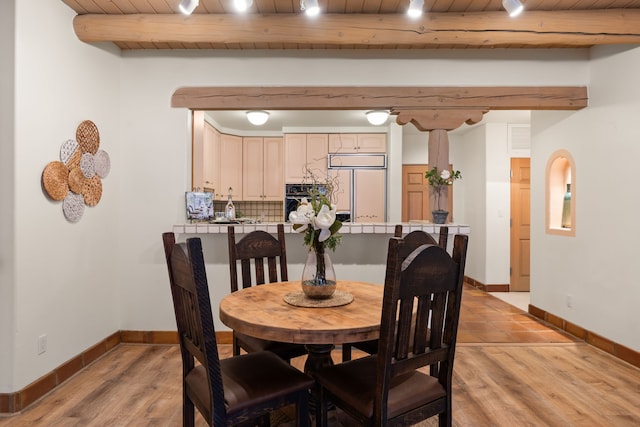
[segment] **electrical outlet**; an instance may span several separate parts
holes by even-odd
[[[47,350],[47,336],[48,335],[44,334],[40,336],[39,336],[37,340],[37,354],[40,355],[46,352]]]
[[[572,308],[573,306],[573,299],[572,295],[567,295],[566,300],[566,304],[568,308]]]

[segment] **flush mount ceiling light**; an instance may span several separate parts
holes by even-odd
[[[408,15],[412,18],[417,18],[421,16],[423,12],[424,0],[410,0],[409,8],[407,12]]]
[[[374,111],[370,111],[366,113],[366,117],[368,121],[371,125],[380,125],[384,124],[387,120],[389,113],[388,111],[380,110],[376,110]]]
[[[246,114],[248,121],[252,124],[258,126],[262,125],[266,123],[269,117],[269,113],[265,111],[247,111]]]
[[[199,0],[181,0],[180,4],[179,5],[179,9],[183,14],[188,15],[192,14],[192,13],[199,4]]]
[[[300,7],[301,11],[304,11],[307,16],[317,16],[320,12],[319,3],[318,5],[318,0],[300,0]]]
[[[504,8],[508,13],[510,17],[514,17],[518,15],[523,11],[524,7],[520,1],[518,0],[502,0],[502,4]]]
[[[247,11],[252,4],[254,0],[234,0],[234,5],[235,9],[239,12],[243,12]]]

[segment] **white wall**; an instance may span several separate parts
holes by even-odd
[[[15,331],[0,330],[2,344],[11,346],[10,367],[2,366],[0,393],[19,389],[116,330],[165,330],[175,328],[161,244],[161,233],[184,221],[183,198],[190,180],[188,111],[170,108],[171,93],[181,86],[358,85],[504,85],[586,85],[588,81],[587,54],[583,51],[510,51],[497,49],[489,51],[414,51],[401,53],[370,51],[328,53],[287,51],[279,52],[191,52],[171,51],[115,53],[110,46],[91,46],[78,42],[72,32],[73,12],[62,2],[18,2],[16,13],[16,92],[14,149],[15,153],[14,210],[15,256],[15,273],[13,282]],[[57,158],[62,141],[73,137],[77,124],[86,119],[92,119],[100,129],[103,147],[111,156],[112,172],[104,181],[103,197],[97,207],[87,209],[81,222],[72,225],[63,218],[60,203],[49,202],[40,188],[40,176],[45,164]],[[228,290],[226,253],[210,242],[206,255],[214,305]],[[350,243],[344,244],[345,276],[358,275],[366,269],[367,277],[379,277],[382,265],[358,267],[359,254],[349,255]],[[36,357],[36,337],[47,333],[49,351]],[[376,244],[384,254],[386,245]],[[6,372],[12,372],[10,381],[6,381]],[[468,211],[470,198],[464,200]]]
[[[128,237],[120,234],[117,210],[120,203],[119,179],[121,168],[119,149],[119,56],[113,47],[99,48],[80,43],[72,32],[72,20],[75,15],[63,2],[21,2],[16,2],[15,35],[15,133],[13,143],[15,167],[13,186],[14,197],[3,201],[11,204],[15,216],[13,222],[14,244],[13,251],[15,271],[12,282],[14,329],[8,332],[3,329],[2,346],[9,342],[13,359],[9,367],[11,378],[2,382],[1,392],[18,390],[120,328],[116,309],[120,275],[116,261],[116,255]],[[60,202],[49,201],[41,187],[41,174],[48,162],[59,160],[60,147],[65,140],[75,138],[76,126],[86,119],[94,121],[99,128],[102,148],[111,155],[112,165],[111,175],[103,180],[102,200],[96,207],[88,208],[79,223],[71,224],[65,220]],[[37,356],[37,337],[43,334],[48,336],[48,351]]]
[[[14,1],[0,1],[0,70],[0,195],[2,199],[0,206],[0,382],[0,392],[11,389],[12,381],[13,352],[14,342],[14,258],[14,202],[15,194],[13,186],[14,182],[14,93],[15,75],[14,71],[15,45],[15,8]]]
[[[637,220],[640,203],[637,187],[637,160],[640,156],[640,129],[637,125],[637,116],[640,109],[640,87],[636,83],[640,60],[640,48],[602,47],[593,49],[590,67],[589,108],[574,113],[532,112],[532,236],[531,245],[532,281],[531,303],[582,327],[635,350],[640,351],[640,326],[637,315],[640,296],[636,270],[638,254],[637,237],[640,233],[640,224]],[[576,204],[576,237],[549,235],[544,232],[544,172],[547,160],[558,149],[567,149],[575,159],[577,181],[571,185]],[[573,307],[567,307],[567,295],[572,295]]]
[[[454,220],[460,223],[469,224],[471,232],[469,238],[467,262],[465,269],[465,275],[485,283],[487,275],[487,255],[486,251],[487,233],[486,215],[487,208],[486,165],[487,147],[485,126],[481,125],[463,134],[450,136],[450,158],[454,167],[462,172],[462,178],[454,184]]]
[[[403,54],[377,53],[386,57],[374,58],[370,52],[341,52],[324,57],[305,52],[262,52],[194,53],[144,51],[123,53],[122,96],[123,146],[128,148],[122,178],[124,182],[134,182],[146,189],[144,196],[124,191],[122,206],[135,212],[152,210],[153,214],[146,218],[144,223],[122,220],[122,235],[130,235],[139,244],[129,246],[120,253],[129,276],[122,283],[121,308],[121,328],[134,330],[165,329],[174,327],[169,294],[164,292],[166,273],[160,240],[161,232],[168,230],[171,224],[184,222],[183,193],[189,185],[188,124],[185,111],[169,108],[169,102],[172,92],[183,86],[252,85],[258,86],[301,85],[387,85],[389,74],[405,85],[530,85],[532,81],[540,85],[586,85],[586,53],[577,51],[521,52],[494,51],[470,54],[474,59],[461,67],[456,52],[419,52],[415,54],[426,58],[401,61]],[[214,263],[209,266],[209,276],[220,277],[224,284],[228,267]],[[212,290],[213,305],[228,292],[227,285]],[[496,77],[495,68],[502,69],[504,77]],[[154,299],[144,301],[144,295],[156,294]],[[180,164],[175,159],[184,159],[184,164]],[[453,67],[460,72],[451,74]],[[150,155],[154,163],[147,162]],[[296,73],[303,68],[306,73]]]

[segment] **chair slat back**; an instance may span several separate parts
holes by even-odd
[[[243,288],[261,284],[288,280],[286,253],[286,247],[283,224],[277,224],[277,238],[262,230],[257,230],[249,233],[237,242],[235,238],[235,230],[233,226],[228,226],[229,263],[230,267],[231,291],[234,292],[238,290],[238,262],[240,266],[240,278]]]
[[[436,244],[446,250],[448,242],[448,226],[441,226],[439,229],[439,238],[437,242],[431,235],[421,230],[415,230],[409,233],[403,238],[407,247],[413,248],[423,244]],[[400,224],[396,224],[394,231],[394,237],[403,237],[402,234],[403,226]]]
[[[452,257],[444,249],[432,243],[420,245],[407,254],[404,239],[390,238],[387,265],[380,334],[380,340],[377,363],[376,408],[385,408],[389,385],[393,377],[426,366],[431,366],[431,375],[436,376],[445,389],[450,392],[465,265],[468,236],[456,235]]]
[[[163,233],[163,240],[168,269],[183,362],[183,379],[194,366],[194,357],[206,369],[211,387],[211,406],[218,423],[222,423],[226,415],[219,359],[204,260],[200,238],[191,238],[185,243],[176,244],[174,233]]]

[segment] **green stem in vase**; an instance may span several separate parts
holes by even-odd
[[[314,239],[313,247],[315,252],[316,258],[316,273],[315,284],[320,285],[327,284],[326,276],[325,257],[325,251],[324,242],[319,242],[317,234]]]

